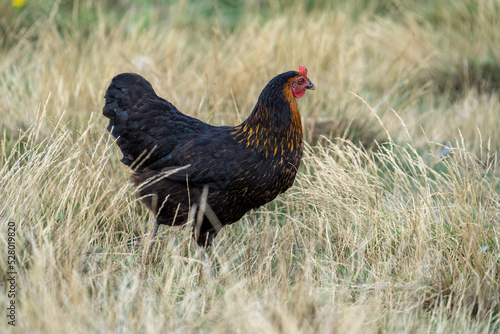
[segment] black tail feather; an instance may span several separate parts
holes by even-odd
[[[134,112],[134,108],[142,98],[146,95],[150,97],[158,97],[150,83],[140,75],[132,73],[123,73],[114,77],[105,94],[105,104],[103,108],[103,115],[111,120],[107,128],[115,138],[119,138],[117,142],[124,156],[122,160],[124,164],[129,165],[134,161],[134,157],[129,151],[129,144],[127,140],[123,138],[127,130],[127,121],[130,116]]]
[[[103,115],[110,119],[108,130],[113,129],[112,134],[116,137],[120,136],[120,126],[124,125],[128,117],[131,110],[144,95],[157,96],[153,88],[149,82],[139,75],[132,73],[123,73],[114,77],[105,94],[105,105],[103,108]]]

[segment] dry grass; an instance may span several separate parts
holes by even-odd
[[[227,29],[219,18],[189,26],[181,18],[189,12],[189,2],[181,2],[156,13],[155,8],[134,7],[120,17],[111,8],[91,2],[72,8],[69,22],[57,18],[64,13],[58,6],[43,7],[46,13],[27,27],[22,14],[2,19],[0,78],[1,147],[0,156],[0,286],[7,278],[7,221],[16,222],[17,280],[17,332],[172,332],[249,333],[494,332],[500,330],[500,189],[498,167],[500,103],[494,68],[484,76],[485,64],[499,64],[499,2],[486,0],[450,2],[446,11],[424,7],[409,10],[411,2],[400,0],[360,8],[362,0],[330,9],[276,8],[271,1],[265,19],[245,14],[237,25]],[[187,113],[215,124],[235,124],[247,116],[263,86],[274,75],[302,64],[308,66],[311,78],[318,89],[299,101],[303,117],[313,123],[319,119],[341,119],[328,134],[353,140],[323,139],[320,145],[307,148],[294,188],[222,232],[208,254],[214,277],[208,277],[187,229],[160,228],[163,241],[156,246],[152,264],[144,268],[137,261],[152,218],[134,196],[127,168],[119,163],[120,153],[105,129],[106,121],[100,114],[104,91],[113,75],[130,70],[149,78],[157,91]],[[388,142],[369,152],[357,146],[357,140],[369,141],[365,133]],[[79,13],[95,12],[96,18],[86,25]],[[11,300],[2,292],[0,302],[3,308]],[[0,327],[9,327],[5,316]]]

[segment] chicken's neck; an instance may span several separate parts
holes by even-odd
[[[257,103],[249,117],[241,124],[236,126],[232,134],[236,141],[248,147],[258,150],[267,157],[293,153],[297,153],[301,157],[303,148],[302,137],[302,128],[301,119],[296,100],[289,91],[285,89],[278,94],[272,95],[261,94]]]

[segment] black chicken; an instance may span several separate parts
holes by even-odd
[[[114,77],[105,95],[104,116],[110,119],[108,129],[115,138],[124,156],[121,161],[133,169],[132,179],[144,204],[156,215],[156,221],[151,237],[155,237],[159,224],[178,225],[193,222],[193,236],[200,246],[208,246],[223,226],[237,221],[248,211],[269,202],[292,185],[303,153],[302,126],[296,99],[302,97],[306,90],[316,88],[307,77],[307,69],[301,65],[298,71],[289,71],[276,76],[263,89],[251,114],[243,123],[235,127],[223,126],[213,126],[182,113],[168,101],[157,96],[150,83],[138,74],[124,73]]]

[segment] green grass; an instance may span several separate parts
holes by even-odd
[[[1,325],[14,332],[172,332],[249,333],[494,332],[500,330],[500,245],[500,175],[498,171],[499,127],[500,2],[491,0],[435,2],[393,1],[305,1],[292,4],[280,1],[245,2],[241,1],[28,1],[20,8],[10,7],[10,1],[0,4],[0,209],[0,284],[7,292],[7,222],[16,223],[17,327],[8,326],[5,316]],[[234,125],[246,118],[265,84],[276,74],[305,65],[317,89],[299,100],[308,145],[294,186],[271,203],[243,217],[241,221],[223,229],[208,253],[213,277],[209,276],[187,228],[160,228],[160,241],[155,247],[151,265],[144,267],[138,262],[154,218],[136,198],[119,150],[106,130],[107,122],[101,114],[105,89],[114,75],[129,71],[140,73],[151,81],[157,92],[188,114],[217,125]],[[0,303],[4,308],[11,300],[2,292]]]

